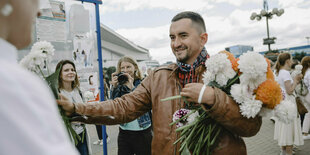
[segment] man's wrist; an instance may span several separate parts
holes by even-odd
[[[198,99],[198,103],[201,104],[202,103],[202,99],[204,94],[205,88],[206,90],[206,85],[203,85],[200,91]]]

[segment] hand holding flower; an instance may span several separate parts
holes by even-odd
[[[74,106],[75,105],[71,102],[64,96],[60,94],[59,93],[60,100],[57,100],[58,105],[59,105],[66,111],[66,115],[70,115],[75,111]]]
[[[295,80],[298,84],[299,83],[303,76],[301,73],[299,74],[294,77],[294,82]]]
[[[190,84],[186,84],[184,88],[182,90],[180,94],[181,96],[186,97],[187,101],[191,102],[198,103],[198,100],[200,92],[203,86],[203,84],[201,83],[188,83]],[[206,89],[204,90],[201,102],[202,103],[210,105],[213,105],[214,101],[214,91],[212,87],[206,86]]]

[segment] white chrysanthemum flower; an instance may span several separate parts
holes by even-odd
[[[30,54],[28,55],[27,55],[21,60],[19,64],[23,67],[29,70],[34,72],[38,72],[37,69],[38,71],[37,65],[42,66],[40,65],[44,62],[42,61],[37,61],[40,59],[35,59],[35,57],[34,57]]]
[[[220,86],[222,86],[226,85],[228,80],[232,78],[236,75],[236,73],[232,68],[231,62],[229,60],[227,55],[222,53],[220,53],[213,56],[212,56],[208,59],[207,59],[205,64],[207,68],[207,72],[204,76],[204,80],[202,81],[208,82],[204,84],[208,84],[211,81],[215,80]]]
[[[299,74],[302,72],[302,67],[303,69],[302,65],[296,65],[294,70],[292,71],[291,75],[293,79]]]
[[[49,62],[54,54],[55,49],[54,49],[53,45],[49,42],[45,41],[41,41],[36,43],[32,46],[31,51],[30,53],[34,55],[36,57],[42,57],[48,60]]]
[[[263,103],[259,100],[255,100],[255,96],[253,96],[253,99],[249,100],[246,101],[242,103],[239,107],[240,107],[240,111],[243,116],[249,118],[253,118],[258,114],[261,109]]]
[[[302,65],[296,65],[295,68],[295,70],[297,70],[301,71],[303,67]]]
[[[29,70],[33,72],[37,73],[41,72],[39,70],[49,62],[51,61],[53,55],[55,50],[52,44],[46,41],[40,41],[42,42],[38,42],[33,45],[29,54],[24,57],[20,62],[20,65]]]
[[[265,59],[261,54],[254,52],[248,52],[246,53],[245,53],[240,56],[240,60],[238,62],[238,67],[242,73],[242,74],[240,77],[240,82],[243,84],[249,85],[250,89],[253,90],[257,88],[260,84],[266,80],[266,76],[267,68],[268,65]]]
[[[257,75],[256,78],[248,76],[248,74],[243,74],[239,77],[240,79],[240,83],[245,84],[243,85],[248,85],[250,89],[250,90],[254,91],[253,90],[257,89],[260,84],[267,80],[266,75],[267,74]]]
[[[246,101],[246,100],[250,100],[253,97],[252,92],[250,92],[247,85],[235,84],[233,85],[232,86],[230,92],[233,98],[236,102],[241,104],[242,103]]]
[[[293,119],[297,117],[297,110],[293,103],[287,100],[284,100],[279,103],[281,104],[278,104],[275,108],[275,113],[274,113],[277,118],[281,121],[288,124],[293,121]]]
[[[208,71],[207,71],[205,72],[204,72],[203,76],[203,80],[204,84],[206,84],[210,83],[210,82],[215,80],[215,75]]]

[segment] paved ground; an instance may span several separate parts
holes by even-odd
[[[280,150],[279,146],[277,145],[277,141],[273,140],[274,124],[268,119],[263,119],[263,124],[260,131],[256,136],[249,138],[244,138],[245,141],[247,146],[248,155],[278,155]],[[107,130],[108,134],[111,139],[110,143],[108,145],[108,155],[117,155],[117,141],[118,129],[118,125],[114,126],[107,126]],[[306,140],[304,145],[303,146],[299,146],[297,151],[296,151],[295,155],[310,155],[310,140]],[[91,142],[97,140],[97,136],[95,126],[93,125],[88,125],[88,127],[90,134],[91,138]],[[102,149],[103,150],[102,146],[98,145],[94,145],[92,144],[93,155],[103,155]]]

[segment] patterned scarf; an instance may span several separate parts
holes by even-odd
[[[182,87],[183,88],[185,84],[190,83],[194,83],[198,82],[198,74],[195,73],[195,70],[198,66],[206,64],[205,63],[205,62],[209,57],[209,55],[204,47],[201,52],[199,56],[197,58],[193,64],[194,65],[187,64],[177,61],[178,68],[178,74],[180,81],[180,83]]]

